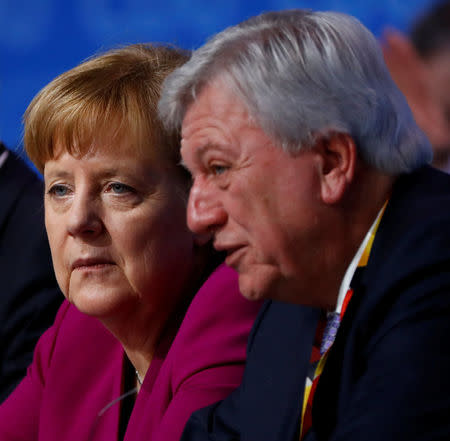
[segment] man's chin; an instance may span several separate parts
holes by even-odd
[[[275,293],[275,279],[265,272],[253,272],[251,273],[239,273],[239,286],[241,294],[247,299],[251,301],[255,301],[277,297]]]

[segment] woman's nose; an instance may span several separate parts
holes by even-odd
[[[98,202],[94,199],[85,194],[79,194],[74,196],[73,202],[69,212],[67,227],[68,232],[71,236],[95,237],[102,231],[103,227],[102,221],[99,215],[99,211]]]
[[[208,237],[224,224],[227,218],[227,214],[217,192],[210,188],[206,182],[200,178],[196,178],[191,189],[188,203],[187,216],[187,222],[190,229],[198,235],[204,235]]]

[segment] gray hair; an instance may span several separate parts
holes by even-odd
[[[240,98],[248,110],[250,117],[281,147],[293,153],[313,145],[317,138],[336,132],[348,133],[355,141],[359,154],[365,162],[385,173],[396,174],[410,171],[432,160],[432,152],[428,140],[416,124],[404,97],[393,81],[386,67],[379,44],[375,38],[357,19],[342,13],[301,10],[288,10],[265,13],[222,31],[193,53],[189,61],[169,75],[164,84],[159,107],[159,115],[168,127],[180,127],[187,109],[205,85],[220,77],[224,79],[232,92]]]

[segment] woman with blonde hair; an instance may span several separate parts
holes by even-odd
[[[128,440],[174,441],[179,439],[185,422],[193,411],[227,396],[240,382],[244,366],[246,339],[259,306],[241,298],[234,272],[220,264],[220,258],[209,245],[209,237],[196,237],[186,226],[185,213],[191,178],[179,164],[179,133],[167,133],[157,116],[156,109],[162,82],[173,69],[186,61],[187,55],[179,50],[162,46],[135,45],[98,55],[56,78],[35,97],[25,114],[25,147],[30,158],[43,175],[45,183],[45,220],[56,277],[66,298],[53,325],[39,341],[27,376],[0,409],[0,440],[9,440]]]

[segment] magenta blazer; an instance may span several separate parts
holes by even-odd
[[[0,407],[0,441],[112,441],[118,439],[119,404],[115,404],[99,415],[103,408],[123,393],[122,386],[124,352],[120,344],[98,320],[80,313],[76,308],[64,302],[53,325],[40,339],[35,350],[34,359],[25,378],[11,395]],[[157,350],[136,400],[124,440],[178,441],[187,420],[193,411],[223,398],[240,384],[244,367],[247,338],[260,304],[247,301],[239,294],[236,272],[222,265],[209,278],[196,295],[172,344],[168,342],[161,344]]]

